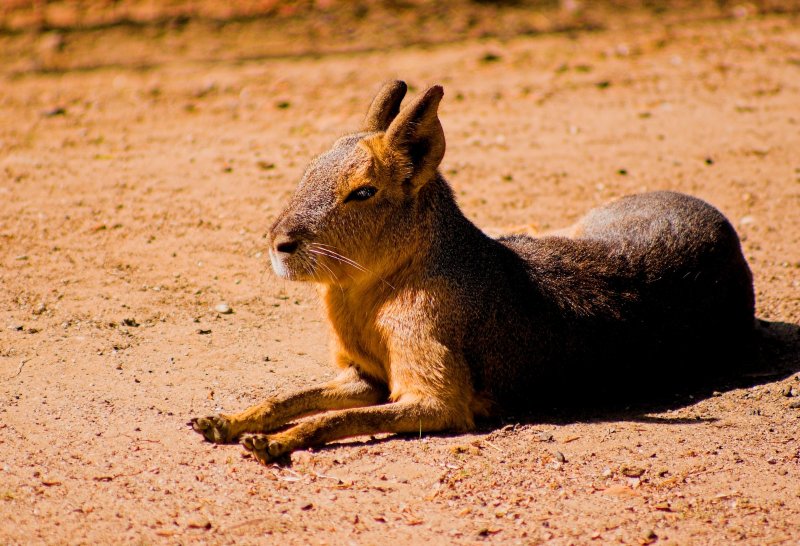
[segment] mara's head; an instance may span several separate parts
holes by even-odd
[[[440,86],[430,87],[401,110],[400,106],[407,88],[403,81],[387,82],[372,102],[360,131],[340,138],[331,148],[310,163],[289,203],[270,228],[270,256],[273,269],[280,277],[339,284],[366,275],[375,275],[413,250],[413,230],[417,213],[416,204],[422,189],[437,177],[437,168],[445,152],[445,141],[437,110],[444,91]]]

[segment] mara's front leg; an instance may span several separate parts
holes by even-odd
[[[385,401],[387,396],[386,388],[376,382],[362,376],[354,367],[350,367],[328,383],[269,399],[236,414],[220,414],[192,419],[189,423],[195,431],[203,435],[206,440],[217,443],[232,442],[245,432],[265,432],[276,429],[296,418],[324,411],[373,405]]]
[[[323,444],[348,437],[381,433],[413,433],[425,431],[460,430],[470,429],[473,425],[471,416],[460,415],[458,411],[450,405],[434,399],[408,399],[383,405],[334,411],[319,415],[279,433],[269,434],[244,434],[240,440],[244,448],[252,453],[258,461],[265,464],[293,451]]]
[[[295,450],[316,446],[348,437],[381,433],[416,433],[449,430],[463,431],[474,427],[475,399],[466,363],[437,341],[425,338],[416,331],[417,340],[409,343],[408,338],[401,338],[392,351],[390,381],[392,386],[391,403],[329,412],[308,419],[286,430],[271,434],[247,434],[242,437],[241,442],[245,449],[252,452],[260,462],[265,463]]]

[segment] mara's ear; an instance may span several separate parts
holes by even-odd
[[[362,125],[362,131],[369,132],[385,131],[398,114],[401,103],[407,91],[407,84],[402,81],[396,80],[386,82],[373,100],[369,108],[368,112]]]
[[[445,149],[445,138],[442,126],[438,117],[438,106],[444,94],[442,86],[436,85],[428,89],[416,98],[402,110],[387,129],[384,138],[387,151],[396,157],[400,156],[410,168],[406,178],[415,186],[420,186],[432,178],[444,155]]]

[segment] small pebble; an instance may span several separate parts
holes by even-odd
[[[40,315],[46,311],[46,304],[43,302],[41,302],[35,306],[33,310],[33,314],[36,315]]]
[[[559,451],[555,451],[554,454],[556,460],[561,463],[565,463],[568,461],[563,453]]]
[[[191,528],[204,529],[209,529],[212,527],[211,523],[208,519],[201,516],[195,516],[187,521],[187,527]]]
[[[544,431],[537,433],[537,439],[542,442],[552,442],[554,441],[554,437],[551,433]]]
[[[620,469],[620,472],[625,476],[631,478],[636,478],[640,477],[645,473],[644,469],[636,467],[623,465]]]
[[[267,161],[261,160],[257,162],[257,166],[262,170],[270,170],[275,168],[275,163]]]
[[[56,106],[48,109],[42,112],[43,117],[53,117],[66,115],[66,109],[60,106]]]
[[[217,313],[224,314],[229,314],[233,313],[233,311],[230,306],[226,303],[225,302],[221,302],[214,307],[214,309]]]

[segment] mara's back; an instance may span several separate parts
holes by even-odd
[[[673,192],[655,192],[627,197],[589,212],[577,225],[575,238],[510,236],[497,239],[492,267],[487,268],[485,301],[492,302],[474,316],[480,326],[467,331],[482,333],[466,338],[471,369],[480,386],[490,391],[492,399],[513,401],[521,395],[527,398],[536,385],[552,387],[560,380],[597,388],[650,381],[679,383],[682,373],[711,374],[732,365],[729,359],[747,347],[754,322],[754,299],[752,277],[734,229],[719,211],[699,199]]]

